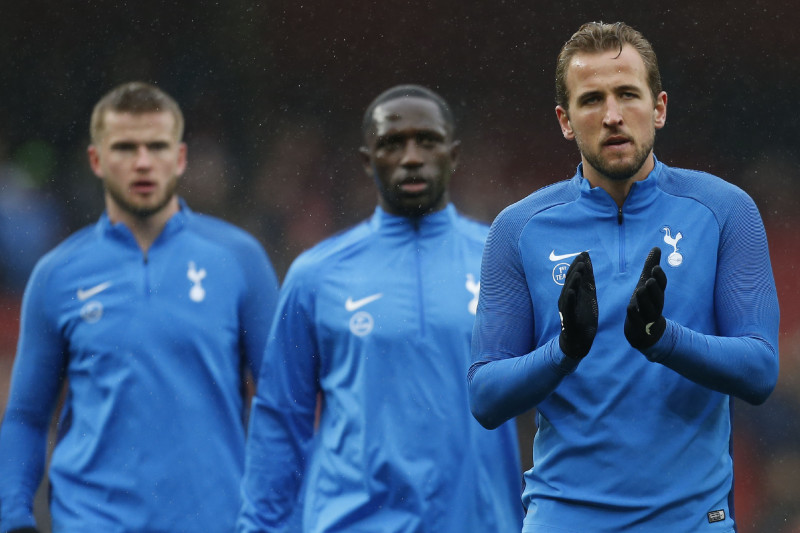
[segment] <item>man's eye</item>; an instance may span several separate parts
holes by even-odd
[[[402,141],[398,139],[393,139],[389,138],[391,139],[386,139],[378,142],[377,147],[384,150],[390,151],[399,150],[402,146]]]
[[[439,143],[439,139],[432,137],[420,137],[417,141],[420,146],[427,148],[433,148]]]
[[[119,143],[112,146],[113,150],[121,152],[132,152],[136,151],[136,145],[131,143]]]

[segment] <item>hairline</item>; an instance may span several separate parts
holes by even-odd
[[[372,101],[367,108],[364,114],[362,122],[362,140],[366,143],[371,132],[375,124],[374,115],[376,109],[381,106],[387,103],[406,98],[415,98],[430,101],[437,107],[444,122],[447,133],[451,138],[455,135],[455,123],[453,115],[449,105],[440,95],[428,88],[418,85],[398,85],[383,92]]]
[[[176,141],[182,141],[185,124],[183,114],[177,102],[168,94],[156,86],[142,82],[129,82],[116,87],[104,95],[94,106],[90,120],[90,137],[92,144],[99,144],[105,135],[106,118],[108,113],[125,114],[125,113],[137,116],[153,113],[169,113],[173,118],[173,131]]]

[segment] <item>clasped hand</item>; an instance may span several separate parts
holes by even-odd
[[[561,330],[559,338],[559,345],[563,353],[569,357],[579,360],[586,356],[591,348],[598,326],[598,307],[594,275],[591,260],[588,252],[582,252],[574,259],[567,272],[565,282],[558,301]],[[665,274],[660,266],[661,250],[655,246],[648,254],[641,274],[630,300],[624,326],[624,334],[631,346],[641,351],[650,347],[660,339],[666,329],[666,320],[662,315],[664,303],[664,296],[667,280]]]

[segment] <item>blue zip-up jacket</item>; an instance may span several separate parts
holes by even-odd
[[[242,505],[238,531],[299,531],[293,520],[302,515],[304,532],[460,533],[519,532],[521,525],[521,469],[514,421],[493,432],[483,429],[470,414],[464,375],[470,363],[470,342],[478,296],[480,260],[488,227],[463,217],[451,206],[417,220],[390,215],[378,207],[370,220],[322,242],[296,259],[284,282],[251,414]],[[322,398],[318,432],[313,436],[318,394]]]
[[[41,259],[31,275],[23,300],[20,337],[6,412],[0,431],[0,531],[33,524],[32,499],[44,471],[49,423],[64,379],[68,385],[49,471],[53,532],[232,532],[240,505],[239,487],[244,463],[244,368],[257,373],[277,300],[277,279],[265,252],[253,237],[225,222],[190,211],[182,201],[181,210],[171,218],[145,257],[126,225],[112,224],[104,213],[95,225],[77,232]]]
[[[621,209],[602,188],[591,188],[580,169],[572,179],[543,189],[504,210],[493,223],[483,259],[481,292],[473,342],[473,364],[469,372],[471,410],[489,428],[534,407],[538,410],[532,469],[525,474],[525,531],[565,533],[639,531],[654,533],[734,531],[732,500],[731,405],[734,396],[755,404],[763,402],[776,384],[778,369],[778,305],[763,224],[752,200],[739,188],[706,173],[671,168],[658,161],[648,178],[634,184]],[[567,268],[576,254],[588,249],[593,264],[599,311],[599,327],[590,352],[578,365],[559,349],[560,322],[557,304]],[[656,245],[663,250],[661,265],[668,279],[663,313],[668,323],[662,338],[644,354],[629,346],[623,331],[627,307],[649,250]]]

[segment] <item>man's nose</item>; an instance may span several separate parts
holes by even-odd
[[[620,106],[615,97],[611,96],[606,100],[606,112],[604,118],[604,123],[608,125],[619,125],[623,120]]]
[[[419,146],[413,138],[406,141],[403,151],[403,156],[401,161],[401,165],[406,166],[421,166],[424,162],[422,158],[422,154]]]
[[[148,150],[147,146],[140,146],[137,148],[135,164],[137,168],[149,167],[152,163],[152,156]]]

